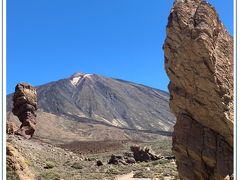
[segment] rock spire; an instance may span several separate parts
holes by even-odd
[[[167,36],[164,44],[165,64],[165,68],[170,79],[169,89],[170,93],[170,108],[177,118],[173,136],[173,152],[176,157],[180,179],[229,179],[233,172],[233,72],[233,40],[219,19],[218,15],[213,7],[205,1],[197,0],[186,0],[184,1],[176,1],[169,16],[166,30]]]
[[[21,135],[26,138],[28,139],[32,137],[34,133],[36,124],[36,115],[35,113],[37,109],[37,96],[36,89],[29,84],[25,83],[20,83],[16,85],[15,92],[13,98],[13,108],[12,110],[13,114],[17,116],[21,122],[22,123],[20,127],[15,133],[16,134]]]

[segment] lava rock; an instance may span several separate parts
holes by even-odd
[[[97,166],[102,166],[103,165],[102,161],[98,160],[96,163]]]
[[[153,151],[146,147],[141,148],[140,146],[134,145],[136,146],[131,146],[130,149],[133,153],[134,158],[136,161],[145,162],[159,160],[160,158],[159,156],[155,155],[155,153]]]
[[[108,163],[109,164],[117,165],[120,164],[126,165],[129,164],[125,161],[123,156],[115,155],[112,154],[110,159]]]
[[[131,164],[135,164],[136,162],[137,161],[133,158],[131,158],[127,157],[126,159],[126,163]]]

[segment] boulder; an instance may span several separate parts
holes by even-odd
[[[103,165],[102,161],[98,160],[96,163],[97,166],[102,166]]]
[[[140,146],[136,145],[135,146],[131,146],[130,149],[133,153],[134,158],[138,163],[138,161],[143,162],[154,161],[160,159],[160,157],[156,155],[155,154],[152,150],[146,147],[141,148]]]
[[[109,164],[117,165],[121,164],[126,165],[128,164],[125,160],[123,156],[115,155],[112,154],[108,163]]]

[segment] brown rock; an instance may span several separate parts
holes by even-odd
[[[126,163],[131,164],[135,164],[136,162],[136,160],[134,158],[130,157],[125,157],[125,159]]]
[[[175,160],[175,156],[163,156],[165,157],[161,157],[168,160]]]
[[[205,1],[199,0],[187,0],[183,1],[175,1],[168,20],[168,24],[166,29],[167,35],[164,46],[165,60],[165,68],[170,79],[169,89],[170,93],[170,106],[177,118],[177,122],[174,128],[173,141],[173,152],[176,158],[179,174],[181,179],[223,179],[231,176],[233,172],[233,40],[221,22],[215,10],[210,4]]]
[[[134,145],[136,146],[131,146],[130,148],[133,153],[134,159],[137,161],[143,162],[146,161],[144,162],[152,161],[160,159],[161,158],[156,155],[155,154],[153,151],[146,147],[141,148],[140,146]]]
[[[103,164],[104,163],[100,160],[97,160],[96,165],[98,166],[102,166]]]
[[[12,178],[11,179],[28,180],[34,180],[35,178],[34,174],[31,172],[27,164],[25,163],[28,162],[24,158],[11,143],[7,142],[6,146],[7,154],[6,163],[7,161],[7,173],[8,177],[7,177],[8,179]],[[11,176],[10,175],[11,173]]]
[[[123,156],[117,155],[112,154],[109,160],[108,164],[118,165],[121,164],[126,165],[129,163],[127,163],[125,158]]]
[[[6,124],[6,133],[12,135],[10,134],[14,134],[17,129],[16,125],[12,122],[7,121]]]
[[[15,92],[13,98],[13,111],[12,109],[13,114],[17,116],[21,122],[22,123],[19,130],[18,130],[14,133],[20,135],[28,139],[32,137],[34,133],[35,129],[36,121],[36,115],[35,113],[37,109],[37,98],[36,89],[34,88],[30,85],[26,83],[20,83],[16,85]]]

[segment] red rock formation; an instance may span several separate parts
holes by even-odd
[[[173,152],[176,157],[180,179],[220,179],[229,178],[233,172],[233,40],[219,19],[218,15],[213,7],[207,2],[200,0],[176,0],[169,16],[167,28],[167,37],[164,44],[165,62],[165,68],[170,79],[169,89],[170,93],[170,106],[177,118],[177,122],[174,128],[173,141]]]
[[[15,92],[13,98],[13,106],[14,106],[12,111],[14,115],[18,116],[18,117],[22,124],[21,123],[20,129],[15,132],[15,134],[19,134],[28,139],[32,137],[34,133],[35,129],[36,121],[36,116],[35,112],[37,109],[37,100],[36,89],[34,88],[30,85],[26,83],[20,83],[16,85]]]

